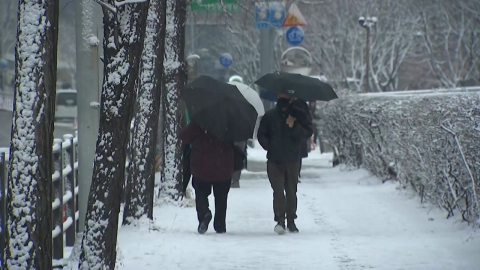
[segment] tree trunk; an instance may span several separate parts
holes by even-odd
[[[161,94],[161,81],[164,57],[164,48],[166,21],[166,0],[151,0],[148,13],[144,47],[142,54],[141,73],[138,87],[137,108],[133,137],[131,142],[132,154],[129,169],[127,183],[127,193],[123,217],[123,224],[129,224],[131,219],[138,219],[143,216],[150,213],[149,218],[153,220],[153,211],[148,211],[153,209],[153,200],[155,176],[155,159],[156,141],[159,119],[159,113]]]
[[[55,0],[38,1],[34,0],[19,0],[16,54],[15,94],[11,140],[7,204],[7,235],[6,262],[5,269],[52,269],[52,208],[53,140],[55,101],[59,2]]]
[[[165,47],[164,74],[163,81],[166,93],[163,97],[165,112],[165,121],[164,170],[161,187],[160,195],[164,203],[174,202],[180,200],[180,193],[182,189],[182,142],[177,138],[177,133],[181,125],[181,119],[184,113],[179,107],[179,93],[186,83],[186,67],[184,58],[185,30],[187,0],[167,0],[167,22],[166,37],[165,42],[169,45]]]
[[[79,265],[79,269],[115,269],[116,251],[119,211],[125,176],[125,166],[131,119],[136,96],[135,85],[138,75],[141,52],[143,47],[148,6],[147,1],[135,4],[125,4],[117,7],[117,13],[113,14],[104,8],[104,74],[101,101],[99,129],[92,179],[89,197]],[[109,5],[115,6],[115,0],[108,0]]]

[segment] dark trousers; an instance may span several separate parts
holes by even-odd
[[[286,217],[288,221],[292,221],[297,218],[296,212],[297,210],[297,188],[298,180],[299,162],[281,163],[276,163],[268,160],[267,165],[267,172],[270,183],[273,190],[273,200],[274,220],[277,222],[284,222]]]
[[[201,222],[207,213],[211,212],[209,208],[209,203],[208,198],[211,193],[213,187],[213,191],[215,203],[214,229],[217,231],[226,231],[226,221],[227,201],[231,183],[230,179],[225,181],[213,182],[208,182],[196,180],[194,175],[192,182],[192,184],[195,190],[196,202],[196,209],[197,213],[198,221]]]

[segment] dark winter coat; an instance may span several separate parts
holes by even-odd
[[[267,152],[267,160],[279,163],[292,162],[298,162],[302,156],[301,150],[304,144],[306,146],[307,139],[311,137],[313,132],[311,122],[306,119],[302,119],[301,115],[297,112],[297,119],[291,129],[286,123],[286,120],[291,112],[289,109],[285,110],[285,111],[280,108],[277,103],[276,107],[265,113],[261,120],[257,135],[258,140],[260,144]]]
[[[185,144],[192,144],[190,156],[190,166],[192,175],[199,181],[215,182],[224,181],[230,181],[233,173],[233,166],[234,160],[233,147],[231,142],[223,142],[194,123],[190,123],[179,132],[179,137],[183,142]]]
[[[296,100],[291,104],[290,114],[295,117],[300,124],[305,125],[311,125],[307,123],[313,123],[312,119],[311,111],[307,103],[301,100]],[[308,137],[305,142],[301,145],[301,158],[306,158],[308,157],[310,141],[310,137]],[[312,125],[312,132],[313,130],[313,124]]]

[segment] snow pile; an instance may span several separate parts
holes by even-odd
[[[95,36],[92,36],[88,38],[88,44],[91,46],[98,46],[100,44],[100,40]]]
[[[402,185],[412,187],[421,197],[423,201],[429,201],[444,208],[448,213],[448,217],[458,213],[468,222],[475,223],[480,214],[480,182],[480,110],[480,102],[478,93],[464,94],[453,94],[447,95],[420,95],[368,96],[352,96],[330,102],[319,112],[321,119],[319,126],[322,137],[338,149],[338,158],[348,165],[361,166],[383,179],[393,178],[399,180]]]

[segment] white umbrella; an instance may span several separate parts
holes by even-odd
[[[251,88],[248,85],[233,81],[228,83],[236,86],[248,102],[255,108],[257,112],[259,117],[264,115],[265,113],[264,107],[262,102],[258,94],[255,90]]]

